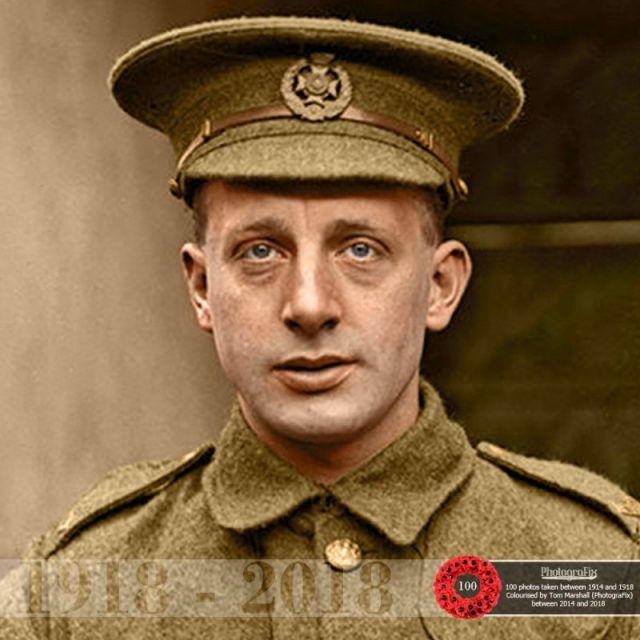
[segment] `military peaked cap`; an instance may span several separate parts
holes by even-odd
[[[507,127],[519,113],[525,96],[517,78],[494,58],[469,46],[436,37],[389,27],[326,18],[269,17],[220,20],[169,31],[139,44],[118,60],[110,75],[110,88],[121,107],[133,117],[169,135],[178,158],[176,174],[171,181],[172,193],[189,201],[194,185],[205,180],[292,182],[361,180],[408,186],[441,188],[450,201],[466,195],[466,186],[457,173],[460,150]]]

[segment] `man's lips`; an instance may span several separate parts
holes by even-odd
[[[343,382],[352,371],[355,365],[355,360],[336,355],[323,355],[316,357],[301,356],[288,359],[273,367],[273,374],[281,382],[294,391],[308,393],[317,393],[331,389]]]

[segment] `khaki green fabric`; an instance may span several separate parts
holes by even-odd
[[[178,158],[183,155],[208,119],[212,123],[257,108],[285,104],[300,82],[286,83],[285,76],[293,66],[318,54],[333,56],[326,69],[340,69],[344,74],[334,88],[339,100],[350,92],[346,105],[392,118],[431,137],[444,152],[451,166],[457,169],[461,149],[507,128],[520,111],[525,96],[520,81],[492,56],[465,45],[434,36],[382,26],[334,19],[289,17],[223,19],[162,33],[134,47],[117,61],[110,75],[109,85],[120,106],[136,119],[169,135]],[[287,118],[269,118],[226,128],[205,139],[196,152],[187,153],[176,179],[188,199],[192,183],[209,179],[287,181],[366,180],[423,187],[440,187],[452,178],[449,169],[416,140],[384,127],[352,121],[340,110],[318,121],[310,121],[304,109],[295,112],[286,110]],[[317,99],[324,104],[334,104],[334,94]]]
[[[529,459],[486,444],[474,451],[461,428],[447,417],[437,393],[425,383],[422,387],[423,410],[415,426],[359,469],[329,486],[318,486],[262,445],[235,407],[215,452],[209,444],[180,460],[136,465],[117,470],[93,488],[63,523],[32,544],[29,557],[56,559],[322,559],[327,543],[346,536],[360,545],[365,559],[443,560],[467,552],[491,559],[630,559],[638,557],[640,515],[629,515],[631,501],[620,488],[594,474],[565,464]],[[637,637],[637,621],[630,618],[487,618],[469,621],[423,615],[422,608],[411,617],[383,619],[322,617],[299,618],[121,619],[0,620],[2,638],[208,638],[434,638],[445,640],[468,638],[606,638],[610,640]],[[11,582],[0,585],[0,603],[11,597]]]

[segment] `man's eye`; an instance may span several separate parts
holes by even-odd
[[[364,260],[372,258],[376,256],[377,252],[370,244],[363,242],[358,242],[349,246],[346,251],[353,257],[359,260]]]
[[[260,243],[250,247],[243,253],[241,257],[249,260],[253,260],[257,261],[269,259],[274,257],[276,253],[274,249],[269,245],[264,243]]]

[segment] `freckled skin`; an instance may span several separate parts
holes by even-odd
[[[312,476],[322,480],[331,479],[364,461],[408,428],[417,417],[419,366],[426,328],[443,329],[454,310],[468,277],[468,256],[460,244],[435,246],[426,240],[423,228],[424,210],[416,205],[415,192],[401,188],[375,189],[357,188],[328,192],[271,191],[213,182],[204,186],[198,204],[207,208],[207,235],[202,247],[188,243],[182,251],[192,298],[200,327],[212,333],[223,369],[234,386],[247,422],[268,445]],[[311,394],[285,384],[274,369],[292,357],[317,358],[329,354],[349,362],[338,385]],[[319,475],[306,467],[299,457],[323,458],[323,466],[335,467],[335,474],[326,468]],[[464,282],[452,286],[443,262]]]

